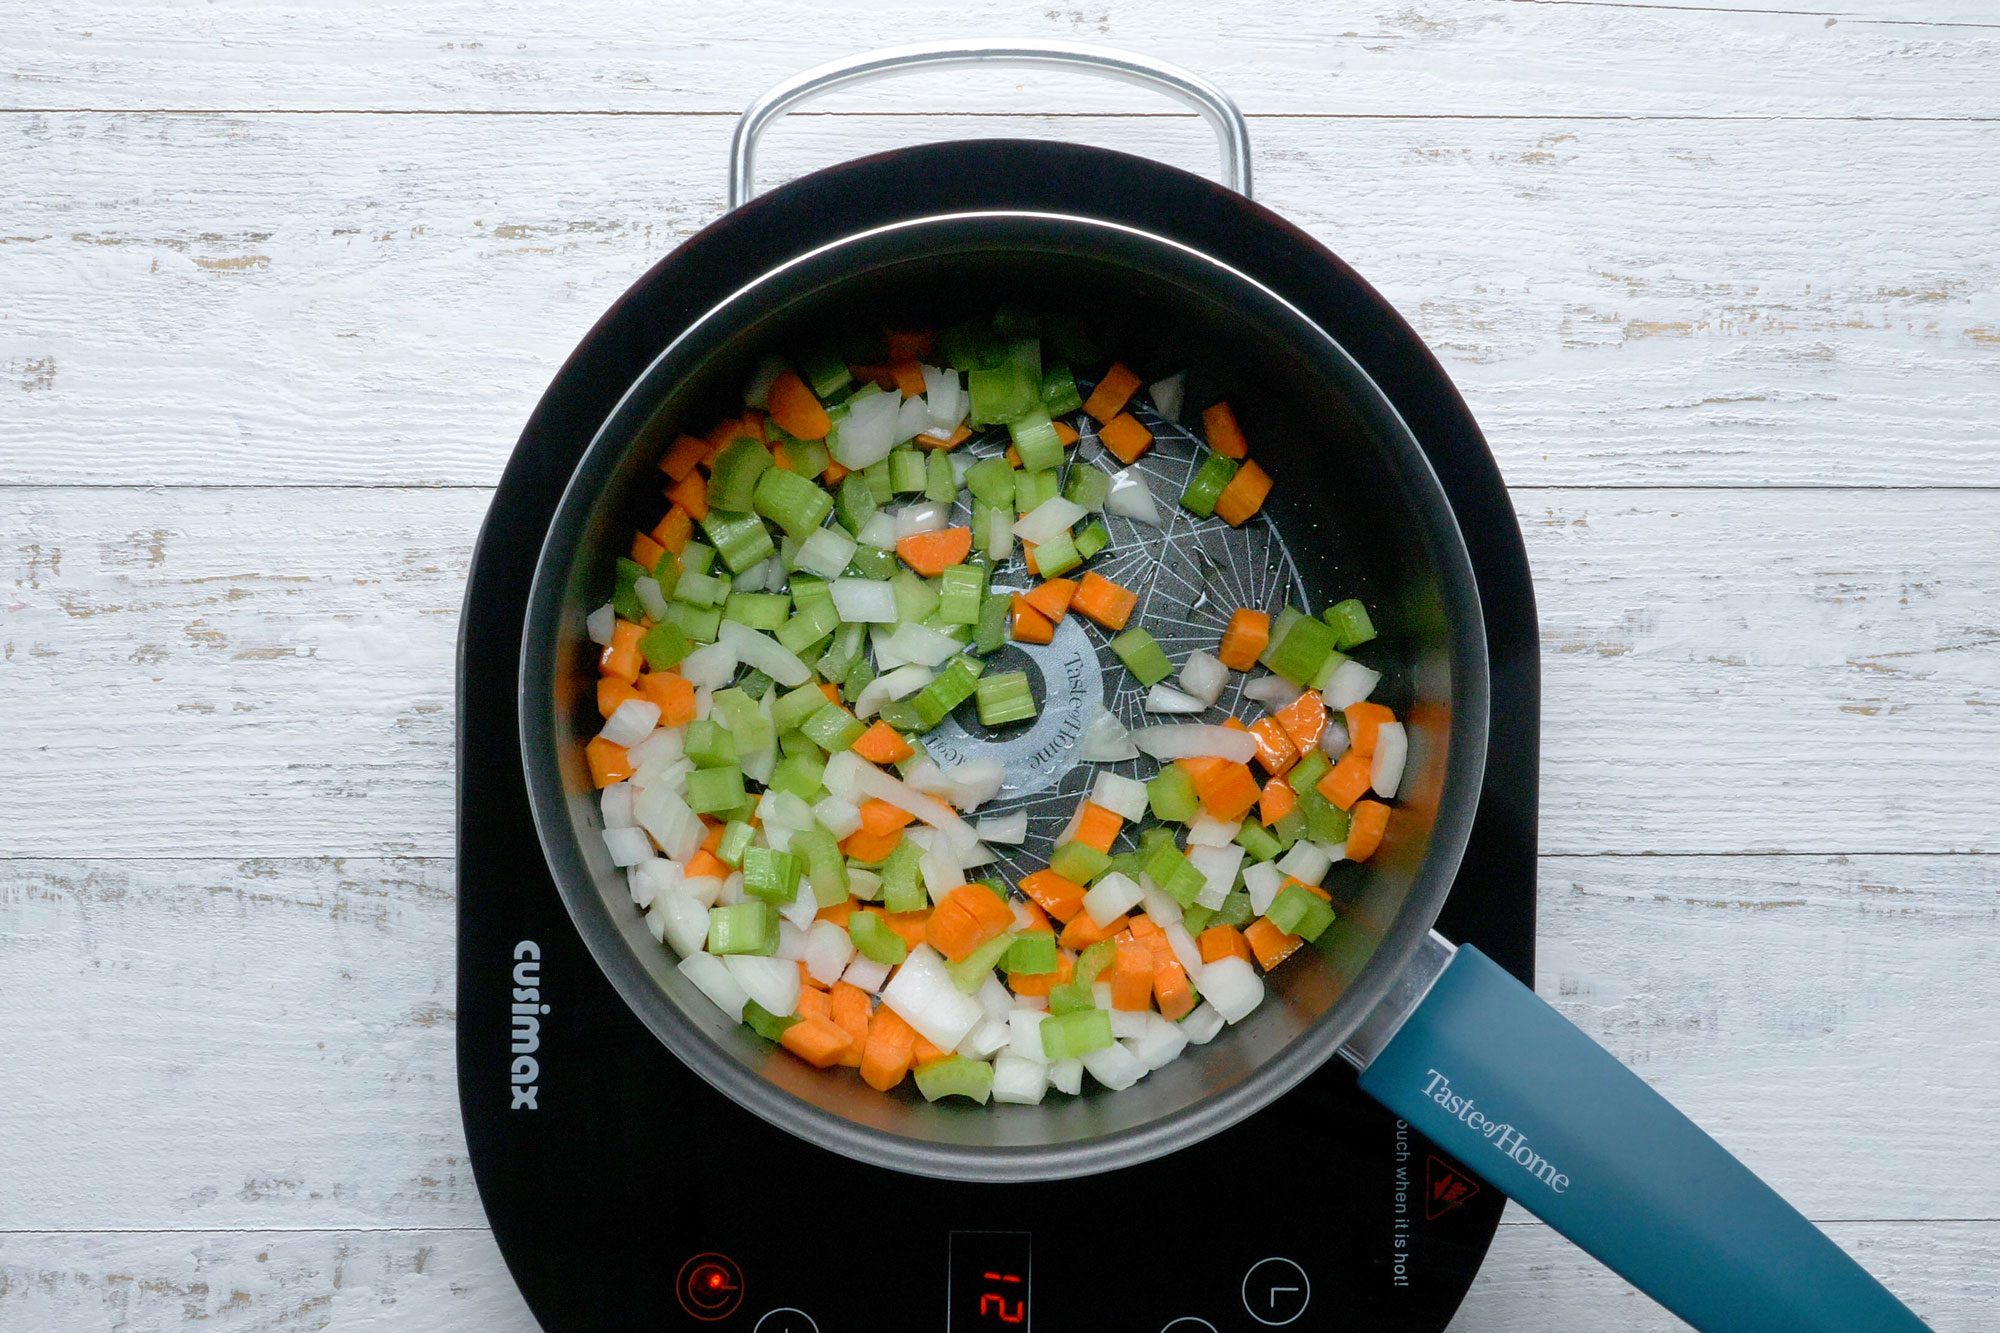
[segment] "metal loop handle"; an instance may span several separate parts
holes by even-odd
[[[1229,96],[1213,83],[1178,67],[1143,56],[1078,43],[1026,41],[1001,44],[979,41],[918,44],[884,49],[839,60],[802,72],[772,87],[749,106],[737,124],[731,146],[727,204],[733,210],[754,196],[756,144],[767,124],[803,102],[836,89],[912,69],[975,66],[1078,68],[1163,92],[1192,107],[1218,134],[1223,180],[1235,192],[1249,198],[1252,190],[1249,138],[1245,118]]]

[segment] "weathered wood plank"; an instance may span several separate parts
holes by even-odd
[[[449,860],[269,859],[9,862],[0,876],[0,960],[17,996],[0,1026],[15,1077],[0,1107],[0,1142],[44,1145],[14,1159],[0,1205],[0,1231],[129,1227],[249,1228],[478,1225],[482,1213],[466,1163],[452,1078],[452,866]],[[1863,857],[1545,858],[1541,867],[1541,991],[1815,1218],[1990,1217],[1994,1153],[1912,1124],[1909,1089],[1921,1081],[1929,1104],[1951,1104],[1968,1124],[2000,1113],[2000,1037],[1990,1020],[2000,997],[2000,857]]]
[[[237,855],[438,853],[449,850],[454,635],[466,561],[486,497],[477,491],[376,490],[16,490],[0,494],[6,543],[0,635],[0,757],[25,779],[0,787],[0,855]],[[1516,491],[1538,582],[1545,662],[1544,847],[1562,852],[1879,851],[1993,850],[1994,769],[1984,760],[2000,737],[2000,649],[1991,612],[2000,593],[2000,491],[1537,491]],[[130,792],[108,818],[102,796]]]
[[[1104,42],[1180,62],[1218,81],[1254,113],[1991,115],[1996,53],[1992,11],[1975,0],[1924,0],[1887,4],[1547,4],[1444,0],[1323,7],[1307,3],[1220,7],[1187,0],[1051,5],[975,0],[947,7],[897,0],[861,5],[772,0],[747,24],[739,6],[677,6],[670,24],[638,24],[617,0],[590,0],[553,11],[512,0],[490,5],[457,0],[411,8],[375,0],[311,6],[309,17],[286,5],[65,1],[29,13],[10,39],[0,103],[11,107],[336,108],[683,111],[734,113],[767,84],[850,49],[987,34]],[[1079,77],[1006,74],[912,79],[894,91],[868,90],[842,97],[835,107],[880,106],[887,99],[924,112],[1053,106],[1158,110],[1158,98]]]
[[[0,337],[0,479],[20,483],[489,484],[554,367],[624,285],[720,209],[725,122],[694,119],[346,116],[212,117],[0,116],[0,191],[16,201],[0,240],[11,306]],[[2000,455],[2000,256],[1987,241],[2000,227],[2000,125],[1412,121],[1272,122],[1259,127],[1263,198],[1319,235],[1372,278],[1444,356],[1516,484],[1990,484]],[[810,118],[787,127],[769,155],[773,178],[918,136],[1079,133],[1075,123],[1006,119],[962,127],[876,118]],[[1091,121],[1090,138],[1179,161],[1207,161],[1193,121]]]

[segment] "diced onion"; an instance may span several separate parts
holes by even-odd
[[[679,667],[680,674],[692,685],[714,689],[726,687],[735,677],[739,664],[736,650],[728,643],[718,642],[695,649],[684,658]]]
[[[956,1049],[956,1053],[969,1059],[982,1060],[989,1058],[1005,1047],[1008,1041],[1009,1031],[1005,1023],[991,1018],[986,1018],[976,1025]]]
[[[711,876],[681,877],[675,890],[694,899],[705,907],[713,907],[722,901],[727,881]],[[677,873],[680,867],[674,867]]]
[[[994,1062],[991,1096],[996,1103],[1035,1105],[1043,1100],[1048,1086],[1047,1065],[1009,1053],[998,1055]]]
[[[1330,716],[1322,733],[1319,745],[1322,752],[1329,758],[1337,761],[1349,746],[1350,739],[1344,718],[1339,716]]]
[[[1056,494],[1013,522],[1013,534],[1025,542],[1039,544],[1046,542],[1066,532],[1088,513],[1083,507],[1060,495]]]
[[[897,540],[941,529],[949,525],[950,505],[939,502],[926,500],[906,505],[895,512],[894,520]]]
[[[1080,752],[1082,759],[1088,762],[1116,762],[1137,758],[1140,752],[1131,735],[1119,720],[1107,711],[1099,711],[1087,727],[1081,741]]]
[[[854,953],[854,946],[846,928],[830,921],[816,921],[806,932],[803,962],[809,975],[824,986],[831,986],[840,979]]]
[[[634,584],[634,592],[648,616],[656,621],[665,618],[668,607],[667,600],[658,581],[649,575],[636,580]]]
[[[1142,874],[1139,881],[1142,893],[1141,906],[1147,917],[1156,925],[1163,927],[1183,920],[1184,913],[1179,903],[1156,887],[1149,877]]]
[[[899,779],[857,760],[859,767],[852,779],[854,788],[864,796],[884,800],[943,833],[960,847],[968,848],[979,839],[971,827],[944,803],[914,790]]]
[[[1402,779],[1408,751],[1407,733],[1401,722],[1380,723],[1371,769],[1371,787],[1384,798],[1394,798]]]
[[[1078,1095],[1081,1091],[1084,1068],[1080,1057],[1051,1062],[1048,1068],[1050,1087],[1069,1095]]]
[[[1201,713],[1207,706],[1202,700],[1164,683],[1160,683],[1151,687],[1144,701],[1145,711],[1156,713],[1188,715]]]
[[[1242,875],[1253,912],[1260,916],[1266,913],[1277,896],[1284,879],[1284,872],[1271,862],[1262,862],[1247,867]]]
[[[1381,679],[1381,674],[1352,659],[1339,662],[1322,690],[1323,699],[1329,708],[1339,711],[1366,699]]]
[[[1138,882],[1121,873],[1113,871],[1100,877],[1083,897],[1083,909],[1097,926],[1103,928],[1122,917],[1140,903],[1142,895]]]
[[[1025,842],[1028,828],[1028,814],[1023,810],[1004,815],[990,816],[977,822],[974,826],[975,831],[980,839],[985,842],[1015,845]]]
[[[1276,861],[1277,868],[1286,875],[1312,886],[1321,884],[1334,859],[1327,854],[1321,845],[1310,840],[1302,839]]]
[[[928,405],[920,395],[903,400],[898,412],[894,436],[898,443],[909,440],[928,429],[931,423]]]
[[[608,785],[600,791],[600,812],[604,828],[637,827],[632,813],[635,790],[629,782],[617,782]]]
[[[934,678],[934,672],[924,666],[904,665],[885,672],[869,682],[856,697],[854,711],[857,717],[864,719],[873,716],[882,703],[905,698],[921,689]]]
[[[1231,954],[1205,966],[1202,993],[1228,1023],[1234,1024],[1254,1011],[1264,996],[1264,985],[1249,962]]]
[[[1245,855],[1245,848],[1232,844],[1224,847],[1191,847],[1186,854],[1188,861],[1203,873],[1205,883],[1196,900],[1199,904],[1212,910],[1220,908],[1233,886]]]
[[[644,830],[636,827],[622,827],[603,829],[603,840],[614,865],[622,868],[637,865],[653,858],[653,847],[650,839]]]
[[[749,998],[721,957],[698,951],[687,956],[678,964],[678,970],[699,989],[734,1023],[741,1022],[745,1002]]]
[[[1114,1042],[1111,1046],[1093,1051],[1080,1057],[1084,1067],[1098,1083],[1115,1092],[1131,1086],[1148,1072],[1145,1063],[1120,1044]]]
[[[845,417],[834,425],[830,449],[834,458],[852,470],[862,469],[886,457],[894,446],[901,401],[897,394],[885,393],[859,394],[848,400],[849,409]]]
[[[964,393],[958,371],[924,364],[921,368],[925,384],[925,398],[933,427],[947,437],[965,415]]]
[[[862,822],[858,806],[843,797],[828,795],[813,805],[812,810],[814,821],[837,839],[844,839],[860,829]]]
[[[842,980],[872,995],[878,993],[889,975],[889,965],[879,962],[857,953],[850,961],[842,976]]]
[[[1213,1005],[1204,1000],[1178,1025],[1194,1045],[1205,1045],[1220,1033],[1224,1025],[1224,1018]]]
[[[989,973],[985,978],[975,996],[988,1018],[997,1019],[1004,1025],[1013,1005],[1013,995],[997,975]],[[1007,1038],[1003,1036],[1001,1046],[1005,1045]]]
[[[936,667],[962,650],[963,646],[957,640],[942,632],[914,622],[906,622],[897,626],[887,641],[890,653],[904,663],[913,663],[927,667]]]
[[[1228,681],[1228,669],[1213,655],[1203,650],[1196,650],[1190,654],[1179,675],[1179,684],[1182,691],[1206,705],[1215,705]]]
[[[1149,395],[1160,416],[1170,422],[1178,423],[1184,402],[1186,374],[1182,372],[1159,380],[1149,385]]]
[[[997,795],[1005,780],[1005,768],[998,760],[965,760],[945,771],[951,787],[952,804],[962,811],[969,811]]]
[[[1125,517],[1157,527],[1162,524],[1158,507],[1142,476],[1129,467],[1112,474],[1112,483],[1105,505],[1106,512]]]
[[[795,1012],[802,983],[796,963],[780,958],[732,953],[724,958],[725,965],[745,994],[774,1016],[786,1016]]]
[[[611,643],[617,618],[615,609],[611,603],[606,603],[590,613],[586,620],[586,627],[589,638],[595,643],[601,646],[607,646]]]
[[[1128,1049],[1151,1070],[1160,1069],[1181,1055],[1189,1043],[1189,1038],[1173,1023],[1149,1010],[1140,1015],[1147,1020],[1145,1032],[1125,1042]]]
[[[1173,953],[1193,982],[1199,987],[1205,965],[1197,941],[1183,925],[1176,923],[1163,927],[1163,932]]]
[[[1223,821],[1205,811],[1199,811],[1189,826],[1187,841],[1189,847],[1203,846],[1222,847],[1230,845],[1241,828],[1241,821]]]
[[[1145,784],[1135,779],[1107,771],[1102,771],[1097,774],[1090,796],[1091,802],[1129,821],[1137,821],[1145,817],[1148,807]]]
[[[634,817],[670,859],[684,863],[692,857],[706,833],[706,827],[677,793],[664,784],[648,785],[634,803]]]
[[[830,585],[832,599],[841,620],[847,623],[876,624],[893,624],[897,619],[897,608],[893,585],[889,582],[859,578],[836,578]]]
[[[886,510],[879,510],[867,519],[855,535],[859,544],[887,551],[895,546],[897,539],[895,518]]]
[[[985,552],[989,558],[997,562],[1005,561],[1011,556],[1013,545],[1013,521],[1008,510],[997,510],[989,522],[988,539]]]
[[[999,859],[999,855],[982,841],[974,843],[971,848],[961,854],[961,862],[968,870],[995,862]]]
[[[735,652],[742,664],[765,673],[780,685],[791,688],[804,684],[812,678],[812,672],[802,660],[770,636],[733,621],[723,620],[718,631],[719,641],[728,644]]]
[[[762,410],[767,406],[769,388],[788,367],[784,359],[773,353],[764,357],[754,369],[744,388],[742,397],[745,406]]]
[[[941,957],[925,943],[913,949],[882,992],[882,1002],[941,1050],[955,1050],[976,1024],[984,1020],[984,1011],[973,997],[962,994],[952,982]]]
[[[683,892],[669,891],[658,896],[648,914],[649,927],[657,919],[660,926],[660,939],[680,956],[685,957],[701,952],[706,939],[708,920],[708,908]]]
[[[1268,709],[1277,710],[1294,701],[1303,691],[1297,686],[1275,674],[1267,674],[1256,678],[1245,685],[1243,692],[1245,698],[1264,704]]]
[[[652,734],[658,723],[661,713],[660,705],[649,700],[629,698],[622,702],[605,722],[600,734],[605,739],[622,748],[635,745]]]
[[[1250,731],[1199,724],[1164,724],[1139,729],[1130,735],[1139,749],[1159,760],[1204,757],[1213,757],[1247,763],[1256,755],[1257,741]]]
[[[841,574],[851,562],[859,544],[840,529],[830,528],[815,529],[801,544],[794,558],[794,568],[831,579]]]

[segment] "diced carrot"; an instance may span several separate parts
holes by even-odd
[[[1155,967],[1151,950],[1139,943],[1121,943],[1117,950],[1115,960],[1107,975],[1110,985],[1113,1008],[1128,1011],[1142,1011],[1150,1008]]]
[[[913,819],[913,815],[908,811],[896,805],[878,798],[869,798],[859,807],[863,830],[877,834],[894,832],[906,827]]]
[[[708,816],[702,816],[701,821],[706,831],[698,849],[712,853],[719,853],[721,841],[726,831],[726,824]]]
[[[1136,593],[1094,571],[1086,573],[1078,585],[1070,604],[1071,608],[1110,631],[1118,631],[1124,628],[1137,604],[1138,597]]]
[[[904,940],[905,944],[912,948],[925,942],[930,910],[925,909],[904,913],[882,913],[883,921]]]
[[[745,437],[761,442],[765,441],[769,438],[766,429],[766,414],[755,408],[746,408],[740,419],[741,434]]]
[[[908,360],[923,362],[930,354],[934,344],[934,332],[928,329],[910,330],[885,329],[885,339],[891,361]]]
[[[875,1010],[870,1022],[860,1065],[861,1078],[875,1090],[885,1092],[897,1086],[907,1074],[913,1057],[916,1039],[915,1031],[897,1014],[885,1005]]]
[[[1154,960],[1153,993],[1162,1016],[1176,1022],[1190,1012],[1194,1006],[1193,991],[1184,966],[1178,958],[1164,932],[1158,930],[1143,940]]]
[[[885,364],[849,364],[849,371],[856,380],[875,385],[885,390],[897,389],[897,381],[891,366]]]
[[[1381,724],[1396,721],[1393,711],[1381,704],[1366,700],[1362,700],[1348,706],[1344,711],[1350,746],[1356,753],[1371,757],[1375,752]]]
[[[914,1045],[912,1055],[912,1067],[920,1068],[948,1056],[952,1053],[939,1048],[918,1033],[914,1039]]]
[[[1287,876],[1281,885],[1280,892],[1287,886],[1295,884],[1302,889],[1328,903],[1332,903],[1332,895],[1324,888],[1320,886],[1306,883],[1291,876]]]
[[[1214,514],[1233,526],[1240,526],[1260,510],[1273,486],[1272,478],[1253,460],[1245,460],[1217,497]]]
[[[707,452],[709,445],[705,438],[681,433],[658,463],[659,469],[676,483],[691,474]]]
[[[948,437],[941,440],[926,433],[919,433],[913,441],[921,447],[951,451],[971,437],[971,431],[967,423],[961,422]]]
[[[1101,940],[1114,937],[1127,927],[1127,918],[1119,918],[1101,929],[1088,914],[1079,910],[1067,922],[1058,938],[1060,946],[1080,951]]]
[[[1362,800],[1354,805],[1346,847],[1347,860],[1365,861],[1377,850],[1384,836],[1391,808],[1380,801]]]
[[[1153,439],[1151,432],[1135,418],[1129,415],[1118,415],[1099,428],[1098,437],[1105,447],[1123,462],[1131,464],[1149,448]]]
[[[711,469],[720,455],[745,434],[741,418],[725,418],[713,427],[706,438],[707,447],[701,464],[704,469]]]
[[[850,469],[835,460],[830,459],[820,475],[823,482],[830,486],[837,484],[848,475]]]
[[[1039,577],[1040,573],[1039,566],[1035,556],[1035,543],[1023,541],[1021,545],[1022,557],[1025,568],[1030,575]]]
[[[1252,952],[1242,933],[1234,927],[1226,924],[1215,924],[1205,929],[1199,938],[1198,943],[1203,963],[1212,963],[1226,957],[1241,957],[1245,962],[1253,961]]]
[[[1241,607],[1234,611],[1221,637],[1217,658],[1229,669],[1246,671],[1252,669],[1268,645],[1271,617],[1266,613]]]
[[[635,770],[624,748],[600,736],[587,743],[585,751],[594,786],[600,789],[631,777]]]
[[[1243,930],[1243,937],[1259,966],[1266,972],[1272,971],[1304,943],[1303,937],[1282,932],[1268,917],[1261,917]]]
[[[1074,977],[1074,955],[1064,951],[1058,951],[1058,968],[1054,972],[1042,974],[1027,974],[1009,973],[1007,983],[1016,996],[1047,996],[1056,984],[1066,983]]]
[[[1108,854],[1124,822],[1120,814],[1086,800],[1073,830],[1072,840]]]
[[[872,833],[864,829],[853,833],[839,844],[845,855],[859,862],[871,864],[880,862],[889,856],[903,840],[904,834],[899,828],[883,833]]]
[[[851,897],[837,904],[819,909],[815,915],[815,921],[825,921],[845,927],[858,907]]]
[[[771,461],[770,466],[774,469],[789,472],[794,470],[790,455],[786,451],[774,444],[770,448],[769,452]]]
[[[795,371],[788,369],[779,374],[770,386],[766,399],[767,409],[772,420],[789,434],[800,439],[817,440],[825,438],[831,427],[830,418],[816,396]]]
[[[730,867],[712,851],[700,848],[689,861],[684,870],[686,878],[710,878],[725,879],[732,873]]]
[[[1274,776],[1266,782],[1260,793],[1259,814],[1260,823],[1268,828],[1296,809],[1298,802],[1296,792],[1284,778]]]
[[[915,358],[893,360],[888,367],[894,387],[898,389],[904,398],[920,396],[925,392],[925,383],[920,364]]]
[[[1121,363],[1114,363],[1100,379],[1083,405],[1086,412],[1101,423],[1108,422],[1119,414],[1142,383],[1141,378]]]
[[[926,942],[951,961],[961,961],[982,945],[1002,934],[1013,925],[1012,911],[997,896],[982,886],[963,885],[951,890],[932,911],[926,933]]]
[[[1128,918],[1127,934],[1136,939],[1147,939],[1163,935],[1160,929],[1148,916],[1140,915]]]
[[[915,751],[896,730],[878,719],[853,744],[852,749],[863,758],[879,766],[899,762],[912,756]]]
[[[829,1019],[815,1017],[802,1019],[786,1028],[780,1038],[780,1045],[801,1059],[818,1068],[827,1068],[843,1062],[853,1040],[847,1031]]]
[[[1013,911],[1006,898],[983,885],[969,884],[955,890],[947,899],[962,892],[962,901],[973,918],[979,925],[984,938],[979,942],[983,943],[1013,928],[1015,924]]]
[[[963,562],[970,551],[972,535],[969,527],[953,527],[906,536],[896,543],[897,553],[910,568],[924,577],[938,576],[948,567]]]
[[[1248,727],[1258,744],[1257,759],[1269,774],[1275,777],[1286,773],[1299,759],[1299,752],[1276,717],[1266,716]]]
[[[1078,432],[1066,422],[1058,420],[1052,423],[1055,432],[1062,444],[1066,448],[1076,445],[1080,438]]]
[[[1053,933],[1053,929],[1046,915],[1038,905],[1031,901],[1016,901],[1010,904],[1017,914],[1017,923],[1021,915],[1028,917],[1028,924],[1018,927],[1026,933]]]
[[[1046,868],[1024,876],[1017,886],[1051,917],[1058,921],[1069,922],[1080,913],[1085,892],[1081,886]]]
[[[1032,606],[1022,594],[1014,594],[1010,606],[1010,635],[1015,641],[1041,644],[1051,643],[1054,635],[1054,624],[1050,619]]]
[[[666,493],[668,498],[687,511],[693,520],[700,521],[705,519],[709,510],[706,479],[696,471],[670,487]]]
[[[1016,446],[1009,444],[1004,452],[1003,456],[1011,467],[1018,470],[1022,465],[1022,461]]]
[[[1225,822],[1238,821],[1256,804],[1260,794],[1260,788],[1248,764],[1212,758],[1176,761],[1190,777],[1204,809],[1216,818]]]
[[[815,1018],[831,1021],[831,1001],[829,995],[811,976],[804,964],[799,962],[801,985],[796,1011],[801,1018]]]
[[[666,553],[666,548],[648,534],[641,532],[634,535],[631,550],[631,558],[650,572],[656,568],[660,560]]]
[[[854,1067],[860,1065],[870,1026],[872,1006],[869,994],[858,987],[844,981],[837,981],[829,990],[832,1020],[848,1034],[852,1048],[842,1056],[841,1063]]]
[[[1370,787],[1372,776],[1370,759],[1350,749],[1317,783],[1317,791],[1340,809],[1349,810]]]
[[[1227,457],[1240,460],[1247,456],[1247,443],[1227,401],[1217,403],[1204,410],[1202,419],[1205,437],[1210,449]]]
[[[1272,715],[1284,729],[1301,756],[1311,751],[1321,741],[1327,722],[1327,711],[1321,695],[1315,690],[1307,690]]]
[[[631,683],[614,676],[601,676],[598,682],[596,696],[597,706],[602,717],[609,718],[624,701],[641,697],[640,691]]]
[[[818,686],[819,690],[829,703],[837,707],[845,707],[839,691],[839,687],[831,682],[821,682]]]
[[[659,705],[661,709],[660,726],[684,726],[695,719],[696,700],[694,687],[675,671],[642,673],[637,682],[638,692],[647,699]]]
[[[630,683],[636,682],[642,660],[638,645],[645,631],[640,625],[620,619],[614,625],[611,643],[604,648],[600,656],[600,673],[618,678]]]
[[[692,518],[684,508],[675,505],[654,529],[651,535],[664,549],[677,555],[683,551],[692,536]]]
[[[1022,596],[1026,602],[1053,622],[1060,622],[1066,615],[1079,586],[1076,581],[1060,577],[1045,580]]]

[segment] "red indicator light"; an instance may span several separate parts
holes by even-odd
[[[680,1268],[676,1281],[676,1296],[683,1309],[695,1319],[706,1322],[720,1321],[734,1313],[741,1305],[744,1295],[744,1283],[740,1268],[725,1255],[711,1252],[693,1256]]]

